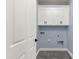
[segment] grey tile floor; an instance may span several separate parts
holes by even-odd
[[[38,54],[36,59],[72,59],[70,56],[67,52],[68,51],[40,51]]]

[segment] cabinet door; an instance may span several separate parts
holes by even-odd
[[[56,16],[53,14],[54,12],[52,7],[45,5],[47,6],[44,5],[42,5],[38,7],[38,25],[52,25],[56,24],[56,19],[55,21]]]
[[[69,6],[61,6],[57,8],[56,21],[57,19],[57,25],[69,25]]]
[[[58,6],[54,6],[50,5],[52,6],[48,5],[50,6],[46,5],[42,5],[38,7],[38,25],[69,25],[69,6],[60,6],[62,5]]]

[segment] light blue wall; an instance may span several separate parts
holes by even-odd
[[[67,48],[72,52],[73,50],[73,33],[72,26],[73,28],[72,21],[71,19],[70,21],[70,25],[68,26],[39,26],[38,31],[37,39],[38,39],[37,45],[37,49],[42,48]],[[63,40],[65,44],[64,43],[63,47],[61,46],[63,45],[58,45],[60,44],[56,45],[58,40]],[[40,32],[45,32],[41,34],[40,33]],[[57,35],[61,36],[58,38]],[[48,40],[49,40],[49,41],[48,42]]]
[[[37,35],[38,40],[37,45],[37,49],[40,48],[67,48],[68,47],[67,43],[68,44],[67,40],[68,42],[68,26],[41,26],[43,27],[40,26],[38,30],[38,37]],[[64,41],[64,44],[63,45],[59,44],[57,44],[57,41]],[[40,34],[40,32],[45,32],[42,34]],[[59,37],[56,36],[59,35]]]

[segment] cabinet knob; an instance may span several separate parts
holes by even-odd
[[[44,21],[44,24],[47,24],[47,21]]]
[[[60,21],[60,25],[61,24],[64,22]]]

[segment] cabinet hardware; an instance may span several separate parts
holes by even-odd
[[[47,21],[44,21],[44,24],[47,24]]]
[[[64,22],[60,21],[60,25],[61,24]]]

